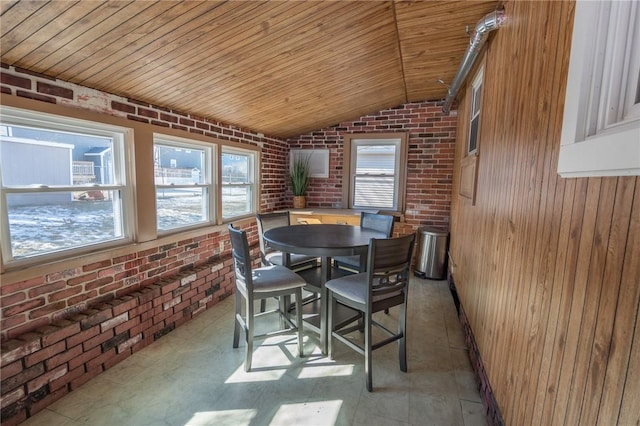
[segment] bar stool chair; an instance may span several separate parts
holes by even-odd
[[[284,254],[280,251],[273,249],[264,238],[263,234],[270,229],[278,227],[290,225],[290,215],[288,211],[283,212],[277,212],[257,214],[256,218],[260,248],[262,266],[279,265],[284,265]],[[301,254],[290,254],[290,270],[297,271],[318,267],[318,257]],[[266,299],[261,299],[260,311],[264,312],[266,308]]]
[[[277,227],[286,226],[290,225],[290,216],[288,211],[284,212],[264,213],[256,215],[261,256],[263,266],[274,265],[284,265],[284,256],[282,252],[276,250],[269,246],[268,242],[264,240],[263,235],[267,230]],[[317,257],[300,254],[290,254],[290,264],[289,268],[293,270],[300,270],[318,266],[318,259]]]
[[[246,352],[244,368],[248,373],[251,369],[254,340],[261,339],[282,334],[297,332],[299,357],[303,357],[302,289],[306,284],[305,280],[297,274],[284,266],[274,265],[252,269],[249,247],[246,232],[235,228],[230,224],[228,228],[230,236],[234,266],[235,296],[235,311],[233,348],[238,348],[240,331],[244,332],[246,340]],[[254,323],[256,318],[272,312],[277,312],[282,320],[290,327],[277,331],[255,335]],[[277,309],[264,312],[255,312],[254,301],[273,297],[279,298],[280,302]],[[282,298],[290,298],[291,294],[295,296],[296,316],[296,325],[291,320],[285,311],[288,304]],[[242,304],[243,298],[245,303],[245,316],[242,315]]]
[[[372,351],[392,342],[398,341],[400,371],[407,372],[406,345],[406,328],[409,273],[415,239],[415,234],[387,239],[370,239],[366,272],[348,275],[328,281],[325,285],[328,291],[328,328],[331,332],[328,344],[329,357],[333,359],[335,345],[333,339],[337,339],[364,356],[365,366],[365,379],[367,390],[372,392]],[[338,302],[362,313],[364,325],[364,346],[359,345],[345,336],[356,328],[351,327],[334,330],[334,314]],[[375,313],[395,306],[400,306],[397,334],[371,318]],[[372,343],[372,326],[376,326],[389,336],[384,340]]]
[[[372,229],[384,233],[388,239],[391,237],[393,233],[394,217],[390,215],[365,212],[361,212],[360,227],[366,229]],[[348,271],[353,273],[364,272],[360,266],[360,256],[355,255],[353,256],[341,256],[334,258],[334,266],[342,270]]]

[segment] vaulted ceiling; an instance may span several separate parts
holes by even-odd
[[[472,31],[480,18],[497,8],[499,1],[141,1],[23,1],[1,0],[0,5],[0,49],[2,62],[63,80],[279,137],[294,136],[408,102],[444,99],[469,42],[467,30]]]

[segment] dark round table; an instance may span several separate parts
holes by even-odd
[[[337,256],[361,255],[361,264],[366,263],[366,257],[370,238],[387,238],[384,233],[372,230],[363,229],[358,226],[331,224],[314,224],[312,225],[293,225],[275,228],[265,231],[264,238],[272,248],[283,252],[283,262],[287,267],[290,260],[290,253],[304,254],[321,257],[321,275],[319,291],[320,295],[320,325],[319,330],[322,352],[326,355],[328,333],[326,315],[327,311],[325,282],[331,279],[331,258]]]
[[[274,248],[283,252],[304,254],[321,257],[326,256],[332,257],[362,254],[367,252],[370,238],[385,238],[385,234],[373,230],[363,229],[358,226],[331,224],[315,224],[313,225],[295,225],[273,228],[264,233],[264,239]]]

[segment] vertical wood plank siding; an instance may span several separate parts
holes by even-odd
[[[479,148],[476,205],[459,196],[460,168],[468,133],[469,98],[464,93],[460,100],[452,205],[451,257],[455,265],[452,276],[505,422],[510,425],[636,425],[640,423],[640,180],[636,177],[562,179],[556,174],[574,7],[574,2],[530,2],[505,1],[507,24],[493,35],[485,52],[485,75]]]

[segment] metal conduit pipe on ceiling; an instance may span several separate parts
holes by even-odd
[[[443,106],[443,112],[448,113],[455,98],[461,86],[474,63],[481,49],[485,43],[488,37],[490,32],[500,27],[504,24],[506,17],[503,10],[498,10],[485,15],[476,25],[473,36],[471,37],[470,42],[456,75],[448,90],[448,93]]]

